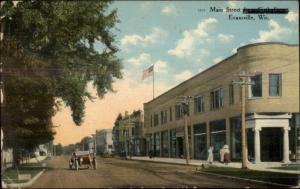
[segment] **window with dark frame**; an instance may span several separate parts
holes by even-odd
[[[218,89],[213,89],[215,90],[211,91],[210,96],[211,108],[212,110],[217,109],[218,109],[223,106],[223,89],[221,88],[216,88]]]
[[[269,96],[281,96],[281,87],[282,83],[281,81],[282,79],[281,74],[269,74]]]
[[[167,110],[164,110],[164,120],[163,118],[165,124],[166,122],[167,124]]]
[[[235,85],[231,84],[229,86],[229,104],[234,104],[234,86]]]
[[[194,103],[195,109],[195,113],[204,112],[204,96],[198,96],[196,97],[195,98]]]
[[[172,121],[172,107],[170,107],[169,110],[169,120]]]
[[[161,111],[161,124],[165,123],[164,122],[164,113],[165,112]]]
[[[182,116],[181,105],[175,105],[175,118],[178,119]]]
[[[257,74],[257,75],[250,77],[251,82],[255,84],[251,85],[249,85],[250,90],[250,94],[249,96],[250,98],[255,97],[262,97],[262,74]]]
[[[159,121],[158,116],[158,114],[154,114],[154,126],[157,126]]]

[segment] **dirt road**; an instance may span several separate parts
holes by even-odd
[[[64,156],[59,157],[54,157],[48,161],[48,170],[29,188],[87,188],[120,187],[198,187],[218,187],[222,188],[226,187],[230,188],[239,187],[268,187],[263,184],[256,184],[211,176],[203,174],[197,174],[194,167],[190,166],[155,163],[138,161],[124,160],[112,158],[101,158],[97,159],[98,166],[97,170],[82,168],[77,171],[68,169],[68,157]]]

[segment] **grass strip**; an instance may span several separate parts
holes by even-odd
[[[202,172],[206,172],[218,174],[223,175],[237,177],[247,179],[256,180],[281,184],[292,185],[298,185],[299,174],[282,173],[270,172],[265,171],[261,171],[245,169],[220,167],[210,167],[208,168],[202,168],[201,170]]]
[[[18,178],[18,174],[30,174],[32,179],[35,175],[37,175],[41,170],[42,172],[43,168],[42,166],[30,166],[26,165],[28,166],[22,166],[18,168],[18,170],[14,168],[9,168],[6,170],[2,176],[2,178],[7,184],[16,183],[24,183],[28,181],[29,180],[19,180]]]

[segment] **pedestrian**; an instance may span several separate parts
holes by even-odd
[[[208,150],[208,159],[207,160],[209,164],[212,164],[213,162],[213,146],[210,146]]]
[[[224,163],[224,146],[220,149],[219,154],[220,152],[220,162],[223,163]]]
[[[228,145],[225,144],[223,148],[224,159],[224,163],[227,164],[230,162],[230,153]]]

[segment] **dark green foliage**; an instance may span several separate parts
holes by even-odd
[[[108,11],[110,1],[20,1],[15,8],[12,2],[6,1],[1,8],[0,15],[3,19],[1,25],[4,30],[4,38],[1,42],[1,59],[3,70],[2,79],[4,86],[4,101],[2,120],[9,146],[30,148],[53,139],[52,124],[51,120],[59,106],[56,99],[61,99],[71,108],[73,120],[77,126],[83,123],[86,99],[94,99],[87,90],[87,84],[91,83],[97,91],[97,95],[101,98],[108,92],[113,90],[112,84],[114,80],[122,77],[121,73],[122,65],[120,61],[116,56],[117,49],[114,40],[113,29],[118,21],[116,10]],[[102,46],[96,50],[94,46]]]

